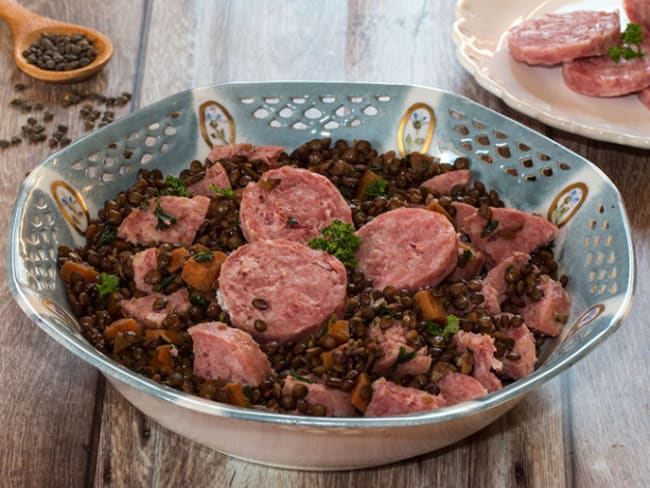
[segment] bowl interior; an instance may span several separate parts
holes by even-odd
[[[314,137],[369,140],[378,151],[427,152],[448,163],[460,155],[469,158],[474,176],[498,191],[508,205],[547,217],[562,228],[555,249],[561,272],[570,276],[568,289],[573,298],[571,316],[561,336],[548,342],[540,358],[540,366],[533,374],[471,405],[416,415],[417,421],[438,421],[458,412],[482,409],[508,401],[555,375],[591,350],[617,327],[631,306],[634,284],[634,257],[628,220],[617,188],[594,165],[550,140],[509,119],[456,95],[425,87],[363,83],[273,82],[265,83],[235,83],[190,90],[151,105],[80,140],[45,160],[24,182],[14,207],[8,250],[8,270],[11,289],[24,311],[45,331],[75,353],[118,380],[163,398],[220,415],[287,423],[283,416],[214,404],[156,384],[124,368],[95,350],[83,337],[67,303],[64,287],[56,271],[57,245],[81,246],[89,220],[106,201],[134,182],[138,168],[160,168],[164,173],[176,175],[194,159],[204,160],[212,145],[238,142],[281,145],[291,150]],[[314,420],[306,417],[304,422],[341,425],[388,422],[392,420],[365,419]]]

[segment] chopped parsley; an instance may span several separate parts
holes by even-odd
[[[463,252],[463,254],[465,257],[467,261],[467,263],[472,263],[474,260],[474,256],[473,252],[469,249],[465,249]]]
[[[139,208],[142,210],[145,210],[149,208],[150,204],[150,201],[148,200],[144,200],[139,204]]]
[[[100,295],[103,296],[120,291],[119,284],[119,277],[115,275],[103,272],[100,275],[100,282],[97,286],[97,289]]]
[[[220,188],[215,185],[214,183],[209,186],[210,190],[211,190],[220,195],[224,196],[228,198],[233,198],[234,196],[234,190],[230,188]]]
[[[212,260],[214,256],[212,251],[206,250],[200,250],[195,253],[193,257],[195,261],[200,263],[207,262],[211,261]]]
[[[410,351],[412,352],[407,352],[406,348],[402,345],[399,350],[398,356],[395,362],[391,367],[391,370],[396,370],[399,365],[407,362],[411,360],[416,356],[417,352],[416,350]]]
[[[116,237],[116,230],[112,225],[106,224],[95,246],[96,249],[98,249],[104,245],[112,242]]]
[[[165,290],[175,279],[177,277],[177,273],[172,273],[174,274],[169,275],[161,280],[159,284],[156,286],[155,291],[157,292],[161,292]]]
[[[495,231],[499,224],[499,221],[493,220],[490,219],[486,224],[482,230],[481,233],[481,237],[485,238],[489,236]]]
[[[381,196],[388,196],[387,191],[387,182],[381,178],[377,178],[368,184],[365,190],[365,195],[370,198],[373,198]]]
[[[251,394],[252,394],[252,390],[250,386],[247,385],[242,388],[242,393],[243,393],[245,397],[250,398]]]
[[[641,49],[641,44],[643,41],[643,34],[641,26],[637,23],[628,23],[625,31],[621,33],[621,37],[622,45],[610,47],[608,50],[608,56],[617,63],[620,62],[621,58],[628,60],[639,58],[643,58],[644,54]]]
[[[298,380],[309,384],[313,383],[313,380],[304,376],[297,374],[294,369],[290,369],[289,372],[290,376]]]
[[[160,198],[156,198],[156,206],[153,213],[157,218],[157,222],[156,229],[160,230],[164,230],[168,228],[172,225],[176,223],[176,218],[163,210],[160,204]]]
[[[161,195],[172,195],[184,197],[189,197],[190,193],[187,188],[184,182],[179,178],[168,175],[165,180],[165,182],[168,186],[168,188],[161,191]]]
[[[361,245],[361,240],[355,233],[354,227],[350,224],[335,219],[330,226],[325,227],[320,231],[323,237],[313,238],[309,240],[309,246],[313,249],[325,251],[339,259],[346,267],[355,268],[357,264],[355,253]]]
[[[456,333],[460,330],[459,321],[458,317],[451,314],[447,316],[447,325],[443,328],[438,324],[432,321],[428,320],[426,321],[427,329],[427,333],[431,336],[441,336],[447,341],[452,335]]]
[[[201,308],[205,309],[207,308],[209,304],[207,300],[199,295],[195,294],[191,294],[190,297],[190,303],[193,305],[201,307]]]
[[[292,227],[298,225],[298,219],[292,216],[289,216],[287,219],[287,225]]]

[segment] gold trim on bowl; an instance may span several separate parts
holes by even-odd
[[[74,229],[80,234],[85,236],[85,232],[90,220],[90,216],[85,202],[77,190],[63,180],[57,180],[51,184],[51,192],[53,197],[63,216]],[[57,190],[63,188],[68,191],[73,199],[73,201],[62,200]],[[81,210],[74,208],[74,202],[80,206]]]
[[[406,154],[417,151],[423,154],[427,153],[432,141],[433,136],[436,126],[436,119],[435,112],[432,107],[424,103],[415,103],[409,107],[403,116],[400,123],[397,135],[397,141],[398,149],[402,156],[406,156]],[[405,143],[405,134],[410,119],[413,114],[417,115],[417,110],[424,109],[429,115],[431,120],[421,120],[413,119],[412,124],[416,137],[413,139],[410,134],[406,134],[406,138],[411,138]],[[418,132],[422,129],[424,125],[428,125],[427,131],[424,138],[418,137]]]
[[[206,127],[205,112],[208,107],[215,106],[220,110],[225,117],[227,121],[229,129],[229,141],[222,137],[223,144],[233,144],[235,141],[235,123],[229,111],[221,104],[213,100],[209,100],[201,104],[199,108],[199,123],[202,136],[205,141],[211,149],[214,145],[208,133],[208,128]]]

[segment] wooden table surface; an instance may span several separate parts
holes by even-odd
[[[648,321],[650,285],[644,274],[650,271],[650,200],[646,195],[650,178],[650,151],[599,142],[553,129],[515,112],[476,83],[456,62],[451,34],[455,3],[451,0],[330,0],[326,1],[126,0],[23,0],[22,4],[42,14],[95,27],[114,41],[115,57],[99,76],[75,87],[114,95],[126,90],[135,94],[130,104],[116,110],[118,117],[185,88],[236,80],[349,80],[417,83],[445,89],[468,97],[532,127],[594,162],[611,177],[623,195],[632,223],[639,275],[635,306],[623,327],[592,354],[530,395],[512,411],[481,432],[449,448],[394,465],[359,471],[326,473],[280,470],[231,459],[169,432],[139,413],[108,385],[99,373],[53,341],[20,312],[3,278],[0,289],[0,486],[68,487],[85,486],[231,486],[242,487],[269,486],[406,486],[410,488],[431,486],[648,487],[647,466],[650,449],[650,381],[647,367],[650,348]],[[17,70],[11,58],[11,33],[3,23],[0,28],[0,139],[14,136],[29,115],[8,106],[17,82],[28,86],[22,97],[51,106],[58,123],[68,124],[73,139],[84,134],[78,106],[66,109],[59,103],[70,86],[53,86],[34,81]],[[0,233],[6,236],[9,214],[23,176],[49,154],[48,144],[23,144],[0,150]],[[4,241],[0,255],[1,276],[6,276]]]

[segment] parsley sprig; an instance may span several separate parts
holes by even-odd
[[[172,225],[176,223],[176,218],[172,215],[168,214],[160,205],[160,198],[156,198],[156,206],[153,213],[157,218],[157,222],[156,229],[160,230],[164,230],[168,228]]]
[[[106,224],[95,246],[96,249],[98,249],[104,245],[112,242],[116,237],[116,230],[112,225]]]
[[[120,291],[119,282],[119,277],[115,275],[103,272],[100,272],[100,282],[97,286],[97,289],[101,297],[113,293]]]
[[[427,331],[430,336],[441,336],[447,341],[453,334],[457,333],[460,329],[459,320],[457,316],[450,314],[447,317],[447,323],[444,328],[438,324],[432,321],[428,320],[426,322],[427,327]]]
[[[412,352],[407,352],[406,348],[402,345],[399,350],[398,356],[395,362],[391,367],[391,370],[396,370],[399,365],[407,362],[411,360],[416,356],[417,352],[416,350],[410,351]]]
[[[209,186],[210,190],[211,190],[220,195],[224,196],[228,198],[233,198],[234,196],[234,190],[230,188],[220,188],[215,185],[214,183]]]
[[[191,196],[184,182],[179,178],[168,175],[165,180],[165,182],[168,186],[168,188],[162,190],[161,193],[163,195],[172,195],[184,197],[188,197]]]
[[[621,40],[623,44],[620,46],[609,47],[608,52],[608,56],[617,63],[622,59],[629,60],[637,58],[642,58],[644,55],[641,48],[641,44],[643,41],[643,32],[641,26],[637,23],[628,23],[624,32],[621,33]]]
[[[387,191],[387,182],[381,178],[377,178],[367,185],[365,191],[365,195],[370,198],[374,198],[380,196],[388,196]]]
[[[339,259],[346,267],[355,268],[357,264],[355,253],[359,248],[361,244],[361,239],[355,233],[354,227],[350,224],[335,219],[330,226],[325,227],[320,231],[323,237],[313,238],[309,240],[309,246],[313,249],[325,251]]]

